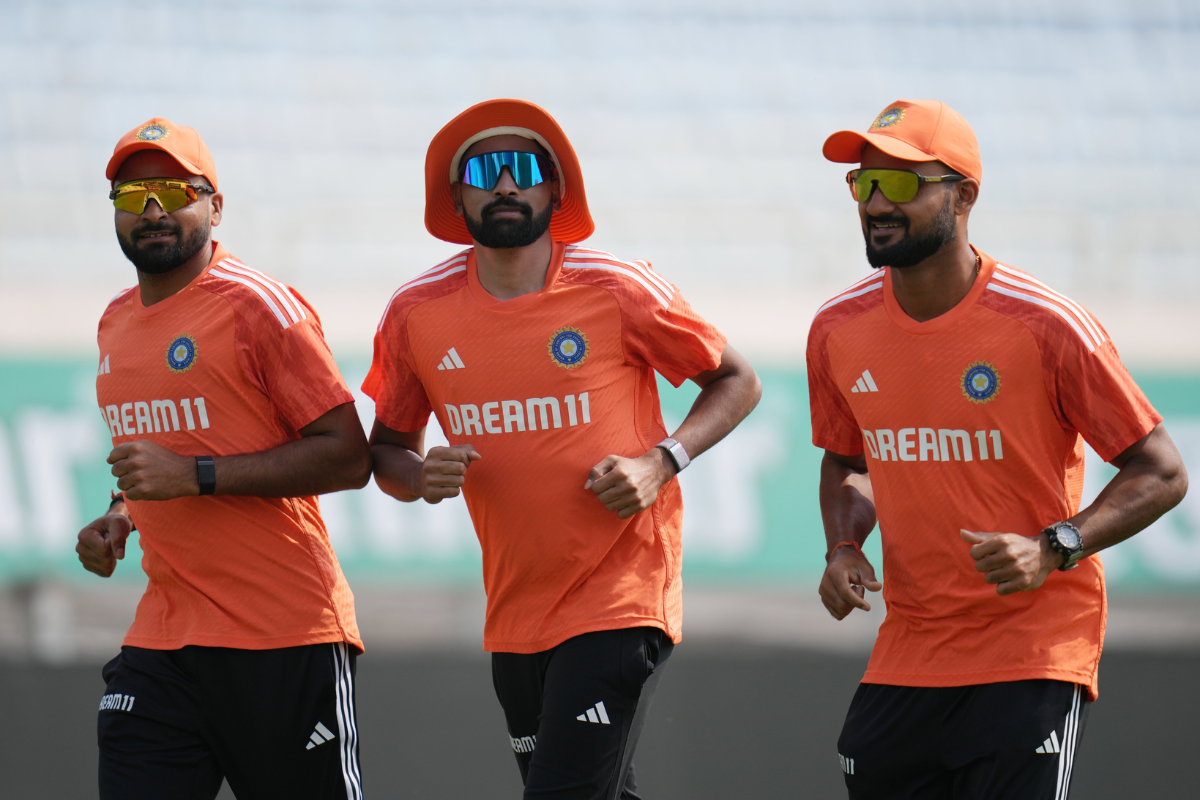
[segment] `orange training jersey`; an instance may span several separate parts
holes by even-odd
[[[328,350],[316,312],[294,290],[232,258],[216,243],[208,268],[179,293],[149,307],[143,306],[138,288],[128,289],[112,301],[99,323],[100,368],[96,383],[99,405],[114,445],[145,439],[183,455],[231,455],[263,451],[299,438],[298,430],[339,405],[353,401]],[[128,501],[128,509],[139,531],[148,586],[124,645],[155,649],[175,649],[190,645],[261,649],[344,641],[362,649],[351,594],[329,542],[315,496],[283,499],[219,495],[158,501]]]
[[[1099,558],[1085,558],[1073,571],[1053,571],[1040,589],[1001,597],[976,569],[958,530],[1036,535],[1046,526],[1076,514],[1081,499],[1084,439],[1108,461],[1150,432],[1161,419],[1127,373],[1105,331],[1086,310],[1028,275],[981,254],[981,270],[967,296],[948,313],[921,324],[907,316],[894,298],[889,268],[857,283],[819,309],[809,335],[808,360],[814,445],[846,456],[865,452],[882,538],[886,614],[863,682],[926,687],[966,685],[1030,679],[1051,679],[1086,684],[1094,698],[1106,613],[1103,573]]]
[[[681,617],[681,497],[677,480],[665,484],[651,509],[623,521],[584,487],[590,469],[607,455],[641,456],[665,437],[654,371],[676,384],[719,365],[725,339],[694,312],[678,292],[644,262],[622,262],[608,253],[556,243],[543,290],[503,302],[489,295],[478,281],[473,250],[468,250],[402,286],[389,303],[375,339],[374,361],[362,389],[376,400],[377,419],[394,430],[410,432],[425,428],[432,409],[452,445],[471,443],[483,457],[469,467],[463,492],[482,546],[484,583],[488,598],[484,648],[491,651],[534,653],[586,632],[640,626],[658,627],[678,641]]]

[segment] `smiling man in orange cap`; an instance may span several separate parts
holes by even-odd
[[[1093,699],[1105,620],[1104,579],[1097,552],[1136,533],[1179,502],[1188,487],[1185,468],[1158,415],[1123,367],[1107,333],[1089,312],[1028,274],[1001,263],[969,244],[966,224],[979,192],[982,171],[975,136],[967,122],[944,102],[900,100],[888,106],[865,133],[844,130],[827,138],[823,154],[832,161],[861,164],[846,176],[858,208],[870,264],[879,270],[822,305],[809,331],[808,364],[814,444],[825,450],[819,487],[829,562],[819,589],[826,608],[839,621],[856,608],[870,611],[863,589],[882,590],[888,607],[868,668],[847,716],[837,747],[850,798],[1067,798],[1075,752]],[[1120,470],[1092,505],[1080,511],[1084,441]],[[879,520],[887,585],[882,586],[860,548]]]
[[[295,290],[237,260],[211,237],[224,209],[212,156],[196,130],[156,117],[121,137],[107,166],[118,241],[137,271],[137,284],[114,297],[100,319],[97,397],[114,446],[108,458],[119,489],[107,513],[80,531],[76,550],[84,568],[102,577],[113,575],[136,523],[148,584],[120,653],[102,669],[107,689],[98,707],[99,785],[101,799],[214,798],[225,778],[238,798],[361,799],[354,706],[355,654],[362,649],[352,597],[328,538],[315,495],[364,486],[370,469],[369,449],[351,397],[327,348],[316,312]]]
[[[372,438],[377,483],[401,501],[435,502],[464,493],[480,541],[488,600],[484,647],[493,653],[493,678],[528,798],[637,798],[631,757],[663,664],[681,635],[681,498],[676,473],[732,430],[758,401],[760,385],[753,370],[651,265],[576,245],[593,232],[580,166],[567,137],[549,114],[527,101],[497,100],[473,106],[446,125],[431,142],[426,161],[426,226],[437,238],[473,246],[400,287],[388,304],[376,336],[374,361],[363,388],[378,403]],[[659,408],[656,372],[675,385],[691,379],[703,389],[683,424],[668,439]],[[424,453],[424,432],[432,411],[451,443]]]

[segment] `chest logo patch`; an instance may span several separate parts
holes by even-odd
[[[569,327],[563,327],[553,333],[548,344],[549,353],[556,363],[565,368],[570,369],[576,368],[587,358],[589,347],[587,336],[577,328]]]
[[[188,371],[193,365],[196,357],[197,349],[195,341],[191,336],[184,335],[177,338],[170,344],[166,356],[167,365],[172,372],[178,374]]]
[[[974,363],[967,367],[962,376],[962,390],[967,399],[976,404],[986,403],[994,399],[1001,385],[1000,377],[992,365],[982,361]]]

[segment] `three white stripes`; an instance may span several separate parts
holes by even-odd
[[[596,269],[618,273],[630,278],[647,290],[664,308],[668,308],[675,292],[674,287],[655,273],[645,261],[624,262],[607,252],[574,246],[568,246],[564,256],[563,269]]]
[[[362,784],[358,758],[357,735],[353,687],[353,676],[350,669],[348,649],[346,643],[333,643],[336,689],[336,713],[339,732],[339,744],[341,752],[341,763],[348,800],[362,800]]]
[[[1067,715],[1063,738],[1065,749],[1060,753],[1055,800],[1067,800],[1069,789],[1074,755],[1078,740],[1079,716],[1082,700],[1083,687],[1077,684],[1074,688],[1071,707]],[[1055,736],[1053,731],[1051,737]]]
[[[603,701],[600,701],[593,707],[587,709],[584,714],[577,715],[576,720],[607,725],[611,724],[610,719],[607,714]]]
[[[286,285],[231,258],[225,258],[210,270],[210,275],[239,283],[251,289],[266,303],[284,329],[307,318],[307,314],[303,306]]]
[[[454,347],[451,347],[437,367],[438,370],[445,370],[464,369],[465,365]]]

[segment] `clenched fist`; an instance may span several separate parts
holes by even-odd
[[[1044,535],[1029,537],[1012,533],[980,533],[960,530],[961,538],[972,545],[969,552],[977,571],[985,573],[984,578],[987,583],[997,585],[997,593],[1003,596],[1020,591],[1031,591],[1040,587],[1048,576],[1062,564],[1062,556],[1050,546],[1048,537]]]
[[[592,491],[609,511],[615,511],[620,519],[626,519],[649,508],[655,502],[659,489],[675,475],[675,467],[668,454],[661,448],[655,447],[647,454],[633,459],[612,455],[608,456],[591,469],[584,488]]]
[[[112,465],[111,473],[118,478],[117,486],[129,500],[166,500],[199,495],[199,484],[195,458],[182,456],[146,440],[120,444],[112,450],[106,461]]]
[[[472,462],[481,460],[482,456],[469,444],[444,447],[434,447],[429,450],[422,464],[419,478],[420,486],[420,494],[428,503],[435,504],[444,499],[459,496],[468,468]]]
[[[76,548],[79,560],[85,569],[102,577],[110,577],[116,568],[116,562],[124,558],[126,541],[132,529],[132,523],[128,516],[118,513],[110,513],[94,521],[80,531]]]

